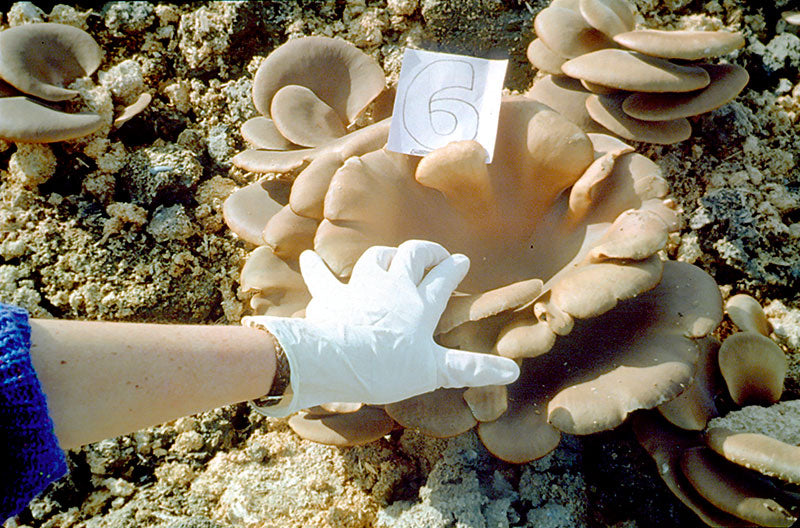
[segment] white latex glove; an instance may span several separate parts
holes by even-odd
[[[469,260],[465,255],[451,255],[440,245],[432,242],[411,240],[395,248],[379,246],[369,248],[355,264],[349,283],[345,285],[335,277],[316,253],[306,250],[300,257],[301,272],[312,296],[304,319],[257,316],[243,318],[243,324],[263,328],[273,334],[285,351],[291,369],[290,394],[279,405],[257,408],[270,416],[285,416],[301,409],[329,402],[360,402],[378,404],[395,402],[442,387],[460,387],[509,384],[519,376],[519,368],[513,360],[497,356],[448,349],[433,342],[433,332],[452,292],[468,272]]]

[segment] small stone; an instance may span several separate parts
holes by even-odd
[[[29,189],[33,189],[37,186],[49,180],[55,173],[57,165],[57,160],[50,146],[46,144],[28,143],[19,143],[16,151],[11,157],[9,164],[9,172],[11,179],[23,187]]]
[[[45,13],[32,2],[26,1],[17,2],[12,5],[7,14],[9,26],[17,26],[25,24],[44,22]]]
[[[154,22],[155,12],[153,5],[149,2],[144,1],[132,2],[117,1],[106,4],[104,11],[104,21],[107,28],[115,35],[120,36],[129,33],[137,33],[144,30]]]
[[[159,242],[165,242],[171,240],[184,240],[194,235],[196,232],[191,221],[185,211],[182,205],[178,204],[169,207],[161,206],[155,211],[152,219],[145,230]]]
[[[180,454],[185,454],[201,450],[204,446],[204,440],[201,434],[197,431],[189,430],[190,431],[185,431],[179,434],[176,439],[171,448],[171,451]]]

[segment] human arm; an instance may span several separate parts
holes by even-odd
[[[31,358],[42,385],[60,445],[67,449],[162,423],[179,417],[262,396],[269,390],[275,367],[274,342],[268,334],[248,327],[204,325],[175,325],[33,319],[31,323]]]

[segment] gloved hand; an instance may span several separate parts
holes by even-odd
[[[285,416],[301,409],[329,402],[358,402],[382,404],[398,401],[442,387],[460,387],[505,384],[513,382],[519,376],[519,368],[513,360],[497,356],[448,349],[433,342],[433,332],[452,292],[468,272],[469,260],[465,255],[451,255],[441,246],[432,242],[411,240],[395,248],[379,246],[369,248],[355,264],[349,283],[344,284],[335,277],[316,253],[306,250],[300,257],[301,272],[313,298],[307,306],[305,319],[256,316],[244,318],[243,324],[262,328],[273,334],[284,350],[290,365],[290,386],[292,394],[275,406],[258,408],[266,415]]]

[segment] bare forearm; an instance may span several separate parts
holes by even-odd
[[[275,346],[269,335],[251,328],[230,326],[163,325],[134,323],[92,322],[32,319],[31,357],[45,392],[57,435],[63,448],[69,448],[165,422],[186,415],[261,396],[269,390],[275,368]]]

